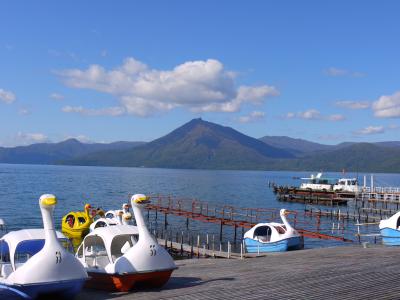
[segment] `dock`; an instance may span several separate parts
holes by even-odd
[[[111,299],[129,300],[134,299],[198,299],[202,300],[213,299],[328,299],[400,299],[400,286],[396,279],[400,278],[399,257],[400,248],[377,246],[364,248],[360,246],[342,247],[313,249],[271,254],[262,257],[248,258],[243,260],[213,259],[196,259],[176,261],[179,269],[174,272],[170,280],[164,288],[159,290],[135,290],[129,293],[111,293],[86,289],[78,296],[76,300]]]

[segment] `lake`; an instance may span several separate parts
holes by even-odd
[[[195,170],[103,167],[60,166],[44,165],[24,165],[0,164],[0,217],[5,220],[9,229],[34,228],[41,227],[42,223],[38,203],[40,195],[46,193],[54,193],[58,198],[58,204],[55,212],[56,224],[60,229],[60,222],[63,215],[70,211],[75,210],[82,211],[85,203],[89,203],[94,207],[101,207],[105,210],[112,209],[119,209],[124,202],[128,202],[131,195],[137,193],[171,195],[179,197],[188,197],[220,204],[227,204],[244,207],[303,209],[305,205],[293,203],[283,203],[276,200],[275,196],[269,188],[267,182],[272,181],[280,184],[299,185],[300,181],[292,177],[309,177],[310,172],[286,172]],[[375,174],[375,186],[400,186],[400,174]],[[194,230],[218,232],[218,226],[195,222],[191,224]],[[325,246],[333,244],[314,240],[309,247]],[[184,221],[178,217],[169,220],[172,226],[178,226]],[[354,177],[358,175],[362,185],[362,174],[355,174],[349,173],[344,177]],[[342,177],[342,173],[325,173],[330,177]]]

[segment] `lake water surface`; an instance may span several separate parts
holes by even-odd
[[[241,207],[277,208],[302,209],[305,205],[293,203],[283,203],[276,200],[275,196],[269,188],[267,182],[272,181],[280,184],[299,185],[300,181],[292,177],[309,177],[310,172],[283,172],[247,171],[184,170],[168,169],[101,167],[58,166],[44,165],[22,165],[0,164],[0,218],[4,219],[10,229],[41,227],[42,223],[38,203],[40,195],[46,193],[54,193],[59,199],[55,214],[57,226],[60,227],[61,217],[68,212],[74,210],[82,211],[84,203],[91,203],[93,207],[101,207],[106,210],[111,209],[120,209],[122,202],[128,202],[132,194],[138,193],[171,195],[181,197],[188,197],[220,204],[229,204]],[[375,184],[381,186],[400,186],[400,174],[375,174]],[[198,222],[194,225],[200,231],[210,225]],[[346,177],[359,176],[361,183],[363,174],[345,174]],[[341,173],[326,173],[331,177],[342,177]],[[322,246],[321,242],[310,245]],[[175,225],[179,225],[182,220],[177,220]],[[218,228],[208,229],[218,232]]]

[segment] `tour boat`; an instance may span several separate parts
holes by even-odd
[[[86,204],[83,212],[70,212],[62,218],[62,232],[70,238],[78,238],[76,239],[82,238],[89,232],[89,228],[93,221],[93,215],[90,210],[91,210],[90,204]]]
[[[85,270],[78,260],[62,246],[59,240],[63,236],[55,231],[53,219],[53,212],[57,201],[55,196],[50,194],[40,196],[39,203],[43,221],[44,229],[35,229],[15,231],[7,234],[0,239],[1,243],[0,253],[3,252],[1,264],[0,289],[7,290],[5,289],[17,290],[33,299],[42,295],[57,294],[63,297],[74,297],[80,290],[87,278],[87,274]]]
[[[76,256],[88,272],[90,278],[87,282],[87,286],[91,288],[122,291],[128,291],[137,286],[160,287],[164,285],[169,279],[176,266],[172,258],[166,250],[158,244],[156,239],[151,235],[147,228],[142,214],[141,207],[149,202],[149,198],[141,194],[135,194],[131,199],[134,216],[138,226],[124,225],[119,225],[97,228],[87,235],[78,249]]]
[[[333,185],[334,185],[333,180],[332,178],[327,178],[322,176],[322,173],[318,173],[317,175],[311,174],[311,176],[306,178],[302,178],[300,179],[306,182],[301,183],[301,184],[299,188],[304,190],[317,191],[332,191]]]
[[[110,210],[105,213],[102,217],[94,221],[90,226],[90,232],[91,232],[95,229],[101,227],[113,226],[118,225],[130,225],[130,222],[132,218],[132,214],[130,213],[130,209],[131,205],[124,203],[122,207],[122,210]]]
[[[391,217],[389,219],[381,220],[379,224],[380,233],[382,237],[382,240],[383,244],[393,246],[400,246],[400,212],[398,212]]]
[[[244,240],[246,252],[251,253],[278,252],[292,250],[302,249],[304,245],[303,238],[290,224],[285,217],[289,212],[282,208],[279,213],[283,223],[277,223],[273,222],[269,223],[260,223],[256,225],[244,234]]]

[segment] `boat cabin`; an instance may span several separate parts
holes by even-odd
[[[122,256],[132,247],[138,242],[138,230],[136,226],[122,225],[118,225],[116,226],[100,227],[85,237],[81,245],[77,251],[76,256],[87,268],[100,269],[105,269],[107,265],[114,264],[117,259]]]
[[[3,236],[0,240],[0,281],[8,277],[13,272],[29,260],[34,255],[42,249],[45,243],[45,234],[43,229],[24,229],[26,230],[13,231]],[[61,233],[57,231],[57,236],[62,246],[69,252],[73,253],[73,248],[68,238]]]
[[[342,178],[337,181],[338,182],[334,185],[333,190],[335,191],[354,192],[358,192],[358,182],[356,178]]]
[[[331,191],[334,184],[334,179],[332,178],[322,177],[322,173],[318,173],[317,175],[311,175],[311,177],[307,178],[302,178],[300,179],[306,182],[301,183],[300,188],[301,189],[311,190],[324,191]]]
[[[274,241],[278,239],[279,235],[284,234],[287,232],[286,228],[284,225],[277,223],[259,223],[254,229],[251,238],[259,240],[259,241],[264,243]]]

